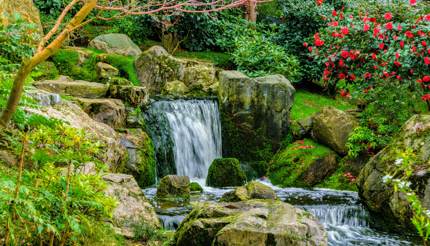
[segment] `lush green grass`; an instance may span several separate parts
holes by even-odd
[[[205,51],[207,52],[195,52],[183,51],[179,51],[175,53],[175,56],[182,58],[195,59],[211,62],[215,64],[215,66],[223,68],[231,68],[233,65],[230,60],[230,55],[225,53],[219,52]]]
[[[296,90],[294,104],[291,111],[291,119],[294,120],[304,119],[320,111],[323,107],[332,106],[341,110],[345,110],[350,109],[355,107],[346,101],[341,98],[337,98],[335,99],[331,98],[321,95],[302,90]]]

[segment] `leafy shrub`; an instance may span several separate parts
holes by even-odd
[[[7,26],[3,26],[0,22],[0,56],[1,56],[9,60],[13,63],[20,63],[22,59],[30,57],[34,51],[34,44],[38,38],[35,24],[28,23],[26,22],[18,16],[16,16],[16,21],[15,21]]]
[[[402,126],[412,115],[426,111],[426,107],[424,103],[419,101],[419,95],[410,91],[408,86],[392,80],[388,83],[384,82],[382,85],[376,86],[375,89],[368,91],[364,96],[367,105],[361,114],[360,123],[361,126],[354,130],[348,141],[347,145],[350,157],[356,157],[362,153],[374,154],[387,145],[395,134],[399,131]]]
[[[254,32],[252,36],[240,36],[235,39],[235,48],[232,53],[233,61],[237,66],[238,70],[242,71],[249,75],[254,77],[274,73],[285,75],[289,79],[292,81],[297,81],[300,77],[298,60],[293,56],[287,54],[283,48],[273,43],[260,33]]]
[[[427,43],[428,39],[430,15],[418,15],[415,7],[402,4],[394,6],[380,4],[373,2],[374,7],[367,11],[357,4],[343,11],[334,11],[327,17],[328,25],[313,36],[312,44],[304,44],[310,52],[310,56],[321,66],[325,68],[322,75],[322,79],[327,87],[343,89],[350,92],[353,97],[362,95],[363,90],[367,90],[377,85],[382,78],[387,84],[391,80],[396,80],[401,83],[408,84],[411,89],[423,91],[423,100],[430,101],[430,96],[427,86],[430,82],[429,68],[430,64],[430,50]]]

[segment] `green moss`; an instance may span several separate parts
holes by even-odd
[[[223,68],[231,68],[233,67],[233,63],[231,61],[231,57],[229,54],[220,52],[211,52],[213,51],[199,52],[180,51],[175,53],[175,56],[182,58],[184,58],[195,59],[213,63],[215,66]]]
[[[190,185],[190,191],[193,192],[199,192],[199,193],[203,192],[203,188],[201,187],[199,183],[195,182],[191,182]]]
[[[134,85],[140,85],[141,83],[139,79],[138,78],[137,72],[134,64],[135,60],[135,58],[130,56],[125,56],[114,54],[109,54],[105,56],[106,58],[105,62],[106,62],[118,69],[121,77],[124,77],[131,81]]]
[[[57,78],[59,76],[59,72],[54,63],[46,61],[36,66],[31,73],[31,77],[35,80],[37,81],[40,80],[48,80]]]
[[[334,99],[321,95],[302,90],[297,90],[294,96],[294,103],[291,112],[290,116],[292,120],[298,120],[307,118],[320,111],[323,107],[332,106],[338,109],[343,110],[354,108],[353,106],[344,100],[339,98]]]
[[[73,79],[91,81],[97,81],[96,62],[97,64],[96,54],[89,52],[87,58],[80,65],[80,55],[77,50],[69,49],[60,49],[52,58],[52,59],[61,74],[69,76],[73,78]]]
[[[217,187],[221,187],[238,186],[243,185],[246,181],[246,177],[243,171],[240,166],[239,160],[235,158],[220,158],[214,160],[209,168],[206,182],[208,186]]]
[[[306,139],[302,141],[297,141],[289,145],[275,155],[269,165],[268,172],[269,177],[273,184],[280,185],[284,187],[297,186],[306,186],[300,178],[303,173],[307,170],[314,161],[332,152],[329,148],[316,143],[309,139]]]
[[[327,188],[339,190],[347,190],[356,191],[358,190],[356,184],[354,183],[349,182],[344,176],[344,169],[341,165],[340,169],[339,167],[334,174],[327,178],[321,183],[316,186],[316,187],[323,188]]]
[[[137,180],[140,187],[147,187],[155,184],[156,180],[156,164],[154,147],[151,138],[144,132],[145,138],[142,145],[138,151],[140,156],[140,163],[138,163],[139,174]]]

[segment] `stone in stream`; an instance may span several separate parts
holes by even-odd
[[[129,85],[110,85],[109,87],[109,91],[108,96],[112,98],[120,99],[129,104],[136,107],[146,106],[149,102],[149,95],[146,88],[145,87]]]
[[[88,98],[100,98],[105,97],[108,91],[109,87],[108,85],[99,83],[91,82],[80,80],[73,80],[65,76],[61,76],[55,80],[47,80],[34,83],[34,86],[40,89],[48,91],[53,93],[64,94],[77,97]]]
[[[180,246],[192,246],[211,245],[215,246],[228,245],[242,246],[259,245],[263,246],[282,245],[327,245],[327,234],[323,227],[313,215],[300,209],[296,208],[289,204],[275,200],[249,200],[244,202],[228,203],[224,203],[206,202],[194,204],[194,208],[181,224],[175,234],[174,241],[175,245]]]
[[[349,114],[341,110],[337,109],[333,107],[325,107],[318,113],[313,117],[312,130],[312,136],[319,142],[326,145],[336,151],[338,154],[343,155],[347,154],[347,150],[346,145],[348,138],[354,129],[358,124],[357,120]]]
[[[222,71],[219,75],[219,99],[222,116],[223,134],[223,155],[236,157],[244,161],[250,161],[263,160],[267,159],[267,155],[277,149],[282,141],[289,131],[289,116],[290,110],[293,104],[295,90],[288,79],[281,75],[272,75],[255,78],[251,78],[238,71]]]
[[[190,191],[192,192],[199,193],[203,192],[203,189],[199,183],[195,182],[191,182],[190,185]]]
[[[142,52],[138,46],[125,34],[113,33],[108,34],[104,34],[96,37],[90,42],[89,46],[96,49],[104,51],[110,54],[115,54],[131,56],[139,56]]]
[[[233,202],[244,201],[252,199],[268,199],[275,200],[278,198],[277,197],[274,190],[270,187],[257,181],[252,181],[243,186],[238,187],[234,190],[226,193],[222,196],[221,201],[226,202]]]
[[[369,161],[362,170],[358,178],[359,195],[370,210],[374,212],[382,214],[386,220],[392,219],[396,226],[405,226],[414,230],[414,226],[411,224],[412,212],[409,204],[406,200],[404,193],[394,192],[392,185],[383,182],[384,176],[394,174],[403,161],[402,154],[411,151],[413,154],[413,168],[414,172],[408,182],[411,182],[410,186],[415,190],[418,198],[421,202],[424,209],[430,209],[430,173],[429,169],[430,163],[430,115],[415,115],[404,124],[400,133],[393,139],[391,143],[387,146]]]
[[[207,185],[213,187],[223,187],[238,186],[243,185],[246,181],[246,176],[240,166],[239,160],[234,158],[218,158],[213,161],[209,168],[207,177],[206,182]]]
[[[171,199],[188,200],[190,196],[190,180],[188,176],[167,175],[161,179],[159,184],[157,188],[157,192],[156,194],[157,198],[162,199]]]
[[[128,238],[134,238],[134,229],[136,226],[141,225],[143,221],[147,224],[156,228],[160,228],[160,223],[154,208],[144,195],[141,189],[138,185],[133,176],[124,174],[108,173],[110,174],[103,175],[103,179],[107,182],[108,186],[105,192],[107,195],[115,198],[119,202],[113,213],[113,225],[118,233]]]

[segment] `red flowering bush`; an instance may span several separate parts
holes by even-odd
[[[337,11],[333,10],[330,16],[326,16],[327,26],[314,35],[312,39],[304,43],[310,54],[311,58],[325,68],[322,77],[325,86],[335,87],[345,96],[354,96],[366,92],[381,83],[389,83],[394,80],[409,84],[411,88],[422,93],[422,100],[426,101],[430,108],[430,14],[419,14],[413,6],[396,6],[391,13],[389,6],[380,5],[378,11],[368,12],[358,10],[354,8]]]

